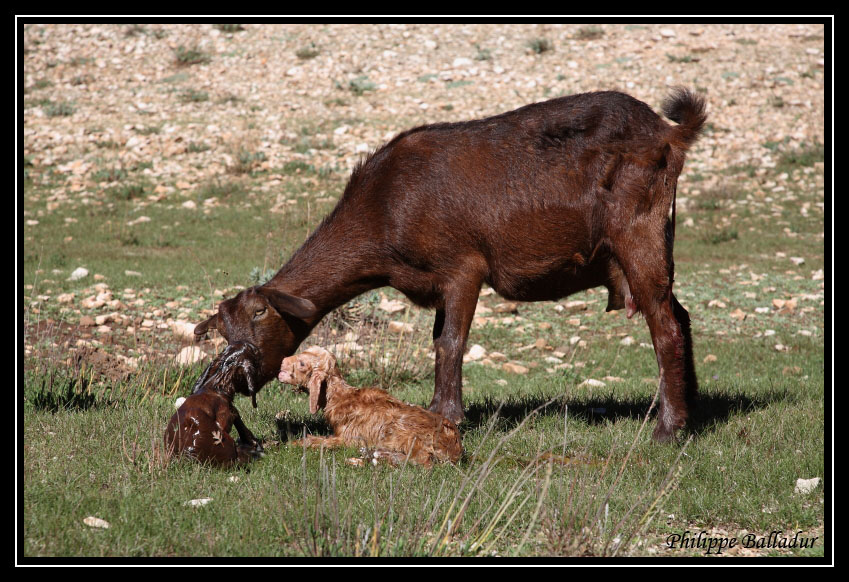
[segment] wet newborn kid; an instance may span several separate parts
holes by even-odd
[[[354,446],[375,448],[375,458],[383,458],[393,463],[403,462],[408,456],[411,462],[430,467],[434,461],[457,462],[463,453],[460,433],[453,422],[421,407],[407,404],[376,388],[354,388],[344,381],[331,353],[321,347],[311,347],[302,353],[283,359],[278,379],[282,382],[293,385],[309,393],[309,406],[311,415],[321,408],[334,432],[334,437],[309,437],[291,444],[318,447]]]
[[[192,392],[170,419],[164,437],[167,452],[175,455],[184,454],[198,461],[223,466],[246,463],[262,453],[262,445],[244,424],[233,402],[236,392],[252,397],[253,408],[256,407],[254,378],[260,362],[260,356],[256,347],[249,343],[235,343],[226,347],[207,368],[194,386]],[[241,440],[237,443],[229,433],[234,424]]]

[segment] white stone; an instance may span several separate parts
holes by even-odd
[[[82,267],[79,267],[72,272],[70,276],[67,280],[70,281],[76,281],[81,279],[85,277],[89,274],[88,270]]]
[[[803,479],[801,478],[797,479],[794,490],[794,493],[802,495],[808,494],[814,490],[819,484],[821,480],[818,476],[810,479]]]
[[[380,309],[389,313],[394,313],[402,311],[406,309],[406,304],[401,301],[397,300],[390,300],[383,298],[378,306]]]
[[[179,339],[193,341],[194,339],[194,334],[195,324],[183,321],[177,321],[172,323],[170,327],[173,334]]]
[[[108,529],[111,525],[105,520],[92,516],[88,516],[82,521],[87,525],[91,527],[104,529]]]
[[[474,344],[466,355],[469,361],[475,361],[480,359],[486,356],[487,351],[483,347],[478,344]]]
[[[582,382],[579,386],[600,387],[605,387],[606,385],[605,383],[598,380],[592,379],[586,379],[586,380]]]
[[[391,321],[388,325],[388,330],[392,333],[401,334],[406,333],[410,333],[414,331],[414,326],[408,323],[397,321]]]
[[[198,346],[188,346],[180,350],[180,351],[175,358],[176,363],[183,365],[188,365],[205,359],[208,357],[206,353],[201,350]]]

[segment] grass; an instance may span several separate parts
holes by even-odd
[[[188,66],[198,64],[206,64],[211,62],[211,56],[202,50],[197,46],[187,47],[180,45],[174,50],[175,63],[179,66]]]
[[[691,314],[701,401],[692,427],[677,445],[659,446],[650,442],[657,367],[645,321],[605,312],[606,292],[594,289],[558,302],[519,304],[518,313],[493,313],[473,325],[469,340],[530,369],[522,376],[477,361],[464,364],[464,457],[457,467],[353,467],[345,462],[359,451],[301,451],[284,443],[306,430],[325,435],[329,429],[322,415],[309,416],[306,399],[274,381],[263,388],[255,410],[240,398],[236,403],[248,426],[268,443],[266,456],[246,470],[215,470],[180,460],[167,463],[158,450],[176,396],[187,394],[204,365],[177,366],[172,359],[181,346],[168,329],[142,326],[145,319],[179,318],[197,322],[222,298],[270,277],[332,207],[347,178],[341,171],[322,174],[308,161],[290,160],[276,170],[283,211],[271,211],[276,202],[262,187],[268,176],[255,174],[256,152],[246,148],[245,170],[185,191],[168,191],[156,201],[143,163],[120,167],[104,161],[91,172],[90,204],[69,204],[48,211],[66,177],[54,167],[26,165],[25,208],[24,244],[23,505],[23,556],[482,556],[702,556],[704,550],[668,550],[666,537],[683,531],[740,532],[800,531],[821,537],[820,545],[791,555],[822,556],[823,489],[804,495],[793,494],[796,478],[825,477],[824,288],[811,274],[823,267],[821,192],[793,180],[822,175],[823,147],[817,143],[789,151],[777,143],[771,152],[777,164],[755,179],[743,167],[719,186],[703,187],[705,177],[686,186],[700,188],[678,212],[675,293]],[[330,345],[352,337],[363,348],[345,354],[339,363],[352,384],[382,386],[403,400],[427,405],[434,390],[430,335],[433,313],[412,308],[391,317],[377,308],[381,296],[400,298],[392,289],[367,293],[327,317],[306,344]],[[78,300],[94,294],[95,274],[102,277],[124,308],[82,309]],[[114,312],[128,316],[128,325],[112,324],[108,333],[79,325],[80,319]],[[787,191],[757,195],[757,187],[787,172]],[[398,336],[387,329],[390,319],[412,324],[414,332]],[[292,145],[302,155],[328,144],[298,139]],[[782,314],[771,300],[795,297],[797,308]],[[109,521],[110,529],[93,529],[82,522],[89,515]],[[68,281],[69,273],[83,265],[91,272],[85,280]],[[98,350],[74,351],[79,342],[102,341]],[[212,497],[207,506],[189,507],[186,501]],[[75,293],[75,304],[59,303],[59,295]],[[490,295],[482,302],[492,308],[502,300]],[[729,317],[736,308],[747,314],[744,320]],[[588,378],[602,381],[604,386],[583,385]]]
[[[246,147],[239,146],[233,153],[233,163],[228,166],[228,171],[233,174],[239,175],[243,174],[247,174],[254,170],[259,164],[266,160],[266,155],[260,151],[252,151]]]
[[[377,87],[377,85],[368,79],[368,77],[364,75],[360,75],[349,81],[348,88],[354,95],[360,96],[367,92],[374,91]]]
[[[554,50],[554,46],[553,42],[546,38],[535,38],[528,41],[527,45],[531,50],[534,54],[540,54]]]
[[[492,54],[491,49],[481,47],[479,44],[475,43],[475,47],[476,51],[475,60],[484,61],[492,60]]]
[[[776,171],[791,171],[801,168],[810,167],[819,162],[824,162],[824,146],[820,143],[815,143],[811,145],[806,145],[800,148],[782,153],[776,167]]]
[[[589,26],[587,27],[582,27],[575,33],[574,38],[578,40],[593,40],[598,39],[604,36],[604,31],[602,27],[596,26]]]
[[[320,53],[320,49],[312,42],[307,45],[298,49],[295,53],[298,58],[302,60],[308,60],[317,57]]]
[[[698,62],[700,59],[691,55],[678,56],[667,53],[666,56],[670,62],[683,63]]]
[[[207,151],[212,148],[207,144],[200,142],[190,141],[187,146],[187,153],[199,153]]]
[[[66,102],[60,102],[56,103],[47,101],[43,106],[44,113],[49,117],[64,117],[73,115],[76,109],[72,103]]]
[[[179,460],[166,466],[157,456],[161,425],[172,412],[173,397],[188,390],[199,368],[184,372],[168,368],[156,377],[165,390],[153,389],[151,378],[135,380],[136,394],[90,396],[80,384],[45,393],[27,385],[27,470],[24,524],[26,555],[130,555],[379,556],[604,555],[637,553],[679,528],[731,523],[750,530],[767,530],[779,524],[806,529],[816,527],[821,509],[792,494],[793,474],[821,474],[822,426],[813,420],[821,406],[822,384],[814,381],[805,394],[795,393],[795,383],[774,376],[763,382],[737,383],[728,365],[729,380],[708,382],[703,394],[713,419],[687,447],[658,447],[646,441],[642,418],[651,403],[653,387],[637,382],[606,394],[581,394],[564,381],[516,380],[500,394],[467,396],[469,420],[463,431],[467,457],[457,466],[440,466],[429,472],[416,468],[353,468],[343,461],[357,451],[306,452],[277,445],[249,470],[214,470]],[[308,416],[305,400],[274,384],[263,389],[258,410],[241,405],[246,423],[265,439],[282,440],[302,429],[325,432],[323,421]],[[486,386],[493,376],[481,367],[469,366],[466,374],[472,387]],[[412,385],[397,392],[404,399],[426,403],[428,385]],[[83,526],[82,519],[89,515],[105,519],[113,526],[103,532]],[[187,500],[210,496],[214,501],[202,508],[185,507]],[[92,452],[89,442],[112,443]],[[803,370],[816,377],[816,360]],[[282,421],[274,417],[278,411],[289,411]],[[644,538],[647,528],[658,532]],[[58,530],[75,535],[51,535]]]
[[[226,33],[233,33],[245,30],[241,24],[214,24],[214,27],[220,31]]]
[[[209,100],[209,96],[207,92],[203,91],[199,91],[194,89],[188,89],[180,93],[179,98],[180,102],[184,103],[199,102],[205,102]]]

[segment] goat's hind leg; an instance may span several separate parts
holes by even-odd
[[[638,240],[622,249],[617,249],[617,257],[626,275],[636,309],[643,313],[650,330],[660,372],[659,388],[660,396],[657,424],[652,437],[656,442],[666,442],[674,439],[676,430],[683,428],[688,418],[688,410],[698,391],[693,360],[689,316],[672,293],[672,274],[671,249],[666,248],[664,237],[647,234],[641,237],[637,231]]]
[[[311,435],[307,435],[302,439],[295,440],[290,442],[289,445],[292,446],[312,448],[337,448],[349,446],[356,446],[356,443],[351,443],[346,439],[336,436],[323,437]]]
[[[666,442],[674,439],[676,431],[684,427],[688,418],[689,406],[697,391],[694,367],[692,363],[692,347],[689,331],[689,318],[686,319],[687,325],[682,327],[682,315],[686,315],[686,309],[676,313],[675,304],[680,307],[670,288],[666,299],[657,299],[639,303],[649,326],[654,346],[660,374],[659,386],[660,398],[657,424],[653,433],[653,439],[658,442]]]

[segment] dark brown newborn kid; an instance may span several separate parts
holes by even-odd
[[[256,408],[255,392],[256,394],[255,377],[261,360],[258,349],[251,344],[242,342],[228,345],[207,368],[195,384],[192,393],[170,419],[164,435],[166,451],[175,455],[184,454],[198,461],[223,466],[246,463],[262,453],[262,445],[244,424],[233,402],[236,392],[251,397],[254,408]],[[234,425],[241,439],[237,443],[229,434]]]

